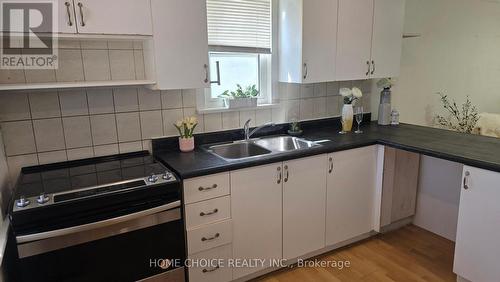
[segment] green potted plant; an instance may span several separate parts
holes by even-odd
[[[230,109],[239,108],[256,107],[259,94],[259,89],[258,91],[256,85],[252,85],[248,86],[244,89],[240,84],[236,84],[237,87],[235,91],[231,91],[227,90],[222,93],[219,97],[224,99],[225,106]]]

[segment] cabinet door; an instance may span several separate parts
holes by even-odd
[[[371,146],[330,154],[328,157],[330,164],[329,172],[327,178],[327,203],[326,226],[326,244],[330,246],[369,232],[374,229],[376,218],[375,219],[377,205],[375,205],[376,195],[377,146]]]
[[[373,71],[372,78],[394,77],[399,75],[402,49],[402,37],[403,33],[405,0],[375,0],[374,13],[373,30],[372,51]]]
[[[156,89],[162,90],[171,89],[185,89],[204,88],[209,87],[208,60],[208,43],[207,26],[206,1],[194,0],[152,0],[153,28],[154,34],[153,39],[156,80],[157,82]]]
[[[337,31],[337,18],[338,0],[315,0],[313,1],[303,1],[303,55],[303,83],[310,83],[330,81],[335,80],[336,43]]]
[[[235,259],[281,259],[282,255],[282,169],[281,162],[276,164],[255,167],[231,172],[231,212],[233,220],[233,255]],[[256,267],[254,268],[237,268],[233,269],[233,279],[237,279],[244,276],[262,269]]]
[[[297,160],[284,162],[283,167],[284,178],[283,191],[283,259],[291,259],[325,247],[325,207],[327,163],[326,154]]]
[[[115,34],[138,35],[152,35],[151,8],[149,0],[108,0],[104,1],[100,0],[74,0],[77,22],[78,33],[89,34]]]
[[[337,80],[353,80],[369,78],[370,72],[369,73],[371,54],[372,36],[373,12],[374,0],[339,0],[337,47],[337,61],[336,72]]]
[[[500,244],[497,243],[500,236],[500,206],[498,202],[500,198],[500,173],[465,166],[460,200],[456,242],[454,262],[454,272],[466,279],[476,282],[498,281],[500,274],[500,269],[498,266],[498,259],[500,252]]]

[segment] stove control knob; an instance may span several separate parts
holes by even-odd
[[[43,193],[41,193],[37,198],[37,202],[42,205],[48,202],[49,200],[49,196],[48,196]]]
[[[147,179],[148,182],[153,183],[157,182],[158,180],[158,176],[154,174],[151,174]]]
[[[169,181],[167,180],[171,180],[173,177],[172,173],[168,171],[165,171],[165,172],[162,177],[163,179]]]
[[[16,206],[20,208],[23,208],[29,205],[30,203],[30,201],[29,200],[25,198],[25,196],[21,195],[23,196],[20,196],[19,200],[16,200]]]

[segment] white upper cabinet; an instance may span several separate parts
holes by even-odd
[[[292,259],[320,249],[325,247],[325,220],[327,159],[325,154],[316,156],[289,161],[283,163],[283,259]]]
[[[376,202],[381,199],[377,196],[377,146],[371,146],[329,154],[328,159],[329,164],[327,180],[327,197],[326,228],[326,245],[333,245],[356,237],[367,233],[375,229],[379,221],[379,214],[376,209],[381,207]]]
[[[73,0],[76,18],[78,33],[87,34],[112,34],[135,35],[152,35],[151,11],[150,0]]]
[[[337,14],[338,0],[316,0],[312,1],[296,0],[280,0],[279,5],[279,79],[281,82],[296,83],[311,83],[329,81],[335,80],[335,72],[337,25]]]
[[[470,281],[479,282],[499,281],[500,275],[500,270],[498,262],[498,257],[500,253],[500,244],[497,242],[500,237],[500,206],[498,202],[500,198],[500,173],[480,169],[472,167],[465,166],[463,170],[463,181],[461,189],[454,263],[454,272],[460,276]]]
[[[369,78],[371,70],[371,52],[372,32],[373,16],[374,0],[339,0],[338,24],[337,47],[337,59],[336,76],[337,80],[356,80]]]
[[[337,59],[336,76],[337,80],[353,80],[399,76],[404,18],[404,0],[339,0],[339,16],[337,44]]]
[[[405,8],[405,0],[375,0],[372,46],[372,70],[370,74],[372,78],[394,77],[399,75],[400,71],[403,32]]]
[[[233,257],[236,259],[282,259],[282,163],[274,164],[250,168],[231,172],[231,212],[233,220]],[[240,267],[233,269],[233,278],[237,279],[257,271],[261,270],[261,268],[255,267],[244,268]]]
[[[154,88],[159,90],[176,89],[204,88],[209,87],[208,52],[206,1],[194,0],[151,0],[153,23],[153,39],[152,56],[154,56],[154,66],[148,66],[147,72],[153,72],[157,82]]]

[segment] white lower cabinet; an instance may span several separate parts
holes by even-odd
[[[233,220],[233,255],[235,259],[281,259],[282,255],[282,181],[280,178],[282,167],[281,163],[249,168],[231,172],[231,187],[232,207],[231,212]],[[263,268],[233,268],[233,278],[236,279],[260,270]]]
[[[332,245],[351,239],[369,232],[374,229],[376,218],[376,208],[380,206],[376,204],[377,162],[377,146],[370,146],[361,148],[334,153],[328,155],[329,167],[327,181],[327,201],[326,224],[326,245]]]
[[[500,206],[499,202],[500,196],[500,173],[485,170],[467,166],[464,166],[463,179],[460,200],[454,263],[454,272],[465,279],[476,282],[500,281],[500,269],[498,260],[500,253],[500,245],[498,241],[500,237]]]
[[[283,250],[283,259],[291,259],[320,249],[325,247],[325,221],[327,158],[326,154],[317,156],[289,161],[283,163]]]
[[[191,265],[189,265],[189,282],[227,282],[232,280],[232,268],[227,267],[226,263],[232,256],[232,247],[231,243],[226,245],[222,246],[198,253],[190,256]]]

